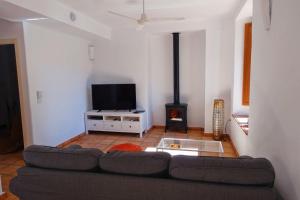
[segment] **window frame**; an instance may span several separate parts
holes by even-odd
[[[251,71],[251,67],[252,47],[252,22],[250,22],[245,24],[244,43],[244,59],[243,74],[243,78],[242,97],[242,105],[245,106],[249,106],[250,104],[250,85]]]

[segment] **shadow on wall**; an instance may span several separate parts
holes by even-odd
[[[227,89],[221,92],[223,93],[220,94],[220,98],[224,100],[225,102],[225,107],[224,111],[225,109],[224,121],[226,124],[227,120],[230,120],[231,118],[231,91],[229,88]]]

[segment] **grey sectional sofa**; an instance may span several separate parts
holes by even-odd
[[[18,170],[18,175],[10,182],[10,190],[22,200],[275,200],[279,198],[273,186],[275,177],[274,169],[267,159],[245,157],[236,159],[230,158],[176,156],[172,157],[168,153],[156,152],[151,153],[143,152],[136,153],[122,152],[113,152],[105,154],[97,149],[86,149],[76,145],[66,149],[61,149],[42,146],[31,146],[24,151],[24,158],[26,166]]]

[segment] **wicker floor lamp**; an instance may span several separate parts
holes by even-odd
[[[213,118],[213,136],[214,140],[222,140],[224,125],[224,100],[222,99],[215,99],[214,101]]]

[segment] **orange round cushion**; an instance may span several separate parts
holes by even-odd
[[[129,143],[125,143],[123,144],[119,144],[112,147],[108,150],[108,152],[117,151],[135,152],[139,152],[144,150],[142,148],[141,146]]]

